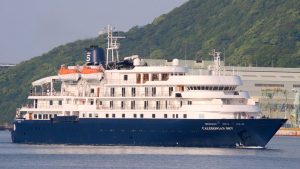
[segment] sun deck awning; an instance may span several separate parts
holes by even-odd
[[[37,80],[33,82],[32,81],[32,86],[40,86],[44,84],[53,82],[53,80],[57,80],[60,79],[59,76],[50,76],[48,77],[47,77]]]

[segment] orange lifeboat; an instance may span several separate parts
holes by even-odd
[[[79,73],[78,69],[70,69],[63,65],[62,65],[59,71],[59,73],[60,75],[71,74]]]
[[[102,72],[102,69],[99,67],[92,67],[84,66],[82,70],[81,71],[82,74],[89,74]]]

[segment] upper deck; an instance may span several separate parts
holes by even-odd
[[[64,116],[73,115],[83,118],[137,118],[137,112],[140,118],[188,118],[192,119],[207,118],[251,118],[256,117],[259,110],[255,103],[250,98],[247,92],[236,91],[236,88],[243,84],[239,76],[226,76],[221,74],[220,53],[213,50],[214,64],[210,68],[211,75],[193,75],[189,74],[187,67],[179,66],[177,59],[173,59],[172,64],[167,66],[150,66],[142,59],[137,55],[125,57],[123,61],[119,61],[117,49],[118,45],[110,33],[108,36],[109,42],[105,61],[100,59],[105,57],[102,49],[95,46],[86,49],[86,64],[82,66],[68,66],[62,65],[57,75],[47,77],[37,80],[32,83],[33,87],[28,98],[30,99],[29,106],[25,106],[21,108],[20,112],[28,112],[25,116],[29,119],[42,119],[46,120],[55,115],[60,115]]]

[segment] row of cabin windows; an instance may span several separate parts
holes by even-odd
[[[141,79],[143,79],[144,84],[145,82],[149,81],[149,74],[144,74],[143,73],[143,77],[141,77],[142,75],[140,74],[136,74],[136,79],[137,83],[141,83]],[[151,81],[157,81],[159,80],[159,76],[160,76],[158,73],[153,73],[151,77]],[[164,81],[168,80],[169,76],[170,75],[166,73],[162,73],[161,75],[161,80]],[[124,81],[128,81],[128,75],[124,75],[123,78]],[[173,75],[173,74],[174,73],[170,74]],[[183,75],[182,73],[181,75]]]
[[[155,103],[155,107],[157,110],[161,109],[161,101],[156,101]],[[136,105],[135,101],[131,101],[130,103],[130,107],[131,109],[135,109]],[[149,102],[148,101],[144,101],[144,109],[148,109],[149,105]],[[125,109],[125,101],[121,101],[121,109]],[[114,107],[114,102],[112,101],[108,102],[110,103],[110,109],[113,109]],[[167,110],[168,106],[168,101],[165,101],[165,107]],[[188,101],[187,103],[188,105],[192,105],[192,101]],[[180,100],[180,106],[184,105],[183,104],[182,100],[181,102]],[[102,102],[101,103],[102,105]]]
[[[190,90],[222,90],[220,91],[224,90],[228,90],[231,91],[236,89],[236,86],[188,86],[187,89]]]
[[[115,88],[110,88],[110,95],[111,97],[115,97]],[[151,96],[156,96],[156,87],[152,87],[151,90]],[[131,88],[131,96],[134,97],[136,96],[136,88]],[[126,89],[123,87],[121,90],[121,96],[124,97],[126,96]],[[149,90],[146,86],[145,91],[145,96],[149,96]]]
[[[179,118],[179,115],[177,114],[172,114],[172,118]],[[92,118],[93,116],[92,112],[91,114],[90,112],[88,115],[89,118]],[[139,118],[144,118],[144,114],[139,114]],[[133,118],[138,118],[138,115],[137,114],[133,114]],[[106,119],[107,118],[110,118],[110,114],[105,114]],[[113,118],[116,118],[116,114],[111,114],[112,119]],[[94,115],[95,118],[98,118],[99,116],[96,112]],[[183,116],[183,118],[187,118],[187,114],[183,114],[182,118]],[[156,118],[156,115],[154,114],[153,113],[151,117],[153,118]],[[120,115],[123,117],[121,118],[125,118],[127,116],[124,114]],[[164,118],[168,118],[168,114],[164,114]],[[83,118],[86,117],[84,112],[82,115]]]
[[[144,94],[146,97],[150,96],[155,97],[157,93],[157,91],[156,87],[145,87],[144,90]],[[133,87],[131,89],[131,97],[135,97],[136,95],[136,89],[137,88]],[[126,96],[126,88],[124,87],[122,88],[121,89],[121,96],[124,97]],[[110,95],[111,97],[115,97],[115,88],[110,88]],[[174,91],[174,87],[169,87],[169,91],[168,92],[169,96],[171,96],[173,91]],[[177,86],[177,90],[182,92],[183,90],[184,92],[184,86]],[[199,85],[199,89],[196,87],[188,87],[189,90],[200,90],[200,86]],[[210,90],[210,89],[208,86],[207,89],[205,87],[201,90]],[[149,88],[151,92],[149,95]],[[224,89],[228,90],[227,88]],[[235,90],[235,87],[234,88]],[[221,91],[221,88],[220,89]]]
[[[157,73],[153,73],[151,77],[151,79],[149,78],[149,74],[136,74],[136,81],[137,83],[141,83],[141,80],[143,80],[143,84],[144,83],[150,80],[153,81],[160,81],[159,76],[161,76],[161,81],[167,81],[169,78],[169,76],[182,76],[186,74],[184,73],[170,73],[172,74],[164,73],[160,73],[162,74]],[[124,75],[123,78],[124,81],[128,81],[128,75]]]
[[[57,114],[33,114],[33,119],[49,119],[53,118],[57,116]]]
[[[155,106],[158,111],[161,107],[161,102],[164,103],[161,101],[156,101]],[[135,109],[136,106],[136,102],[134,101],[130,101],[130,107],[131,109]],[[149,102],[148,101],[144,101],[144,106],[143,104],[144,109],[148,109],[149,106]],[[113,109],[114,107],[114,103],[113,101],[109,101],[109,105],[110,109]],[[125,109],[125,101],[121,101],[120,106],[121,104],[121,109]],[[94,105],[94,100],[91,100],[89,101],[90,105]],[[168,108],[168,102],[166,99],[165,104],[165,108]],[[192,101],[188,101],[187,103],[188,105],[192,105]],[[99,105],[102,105],[102,101],[99,101]],[[183,104],[181,100],[180,105],[181,107]],[[96,103],[98,102],[97,100]]]
[[[113,97],[115,96],[115,88],[110,88],[110,96]],[[136,96],[136,88],[131,88],[131,96],[134,97]],[[125,92],[126,94],[125,88],[122,88],[122,92],[120,93],[122,93],[122,97],[125,97]]]

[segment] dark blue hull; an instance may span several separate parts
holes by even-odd
[[[210,119],[197,119],[193,120],[185,119],[81,119],[73,121],[31,120],[14,120],[14,129],[11,133],[13,143],[49,144],[73,144],[96,145],[121,145],[144,146],[173,146],[196,147],[225,147],[248,146],[255,146],[264,147],[269,141],[280,127],[285,123],[286,119]]]

